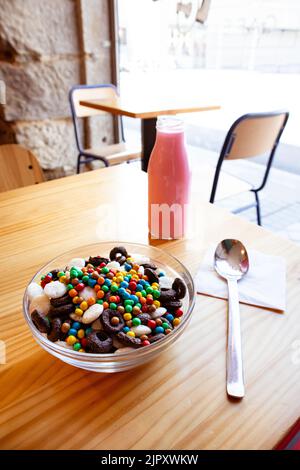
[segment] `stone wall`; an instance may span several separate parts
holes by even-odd
[[[64,167],[69,170],[74,168],[77,156],[73,127],[70,115],[68,92],[72,85],[82,83],[94,84],[112,82],[111,59],[111,49],[109,13],[109,0],[0,0],[0,80],[4,80],[6,87],[6,105],[0,107],[0,144],[16,142],[30,148],[37,156],[43,168],[49,170],[60,167]],[[83,139],[90,145],[113,142],[113,122],[110,116],[100,116],[96,124],[87,123],[82,127]]]

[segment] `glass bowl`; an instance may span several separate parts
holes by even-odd
[[[42,348],[52,355],[69,364],[90,371],[108,373],[124,371],[144,364],[152,360],[176,341],[189,323],[194,306],[195,300],[195,293],[193,280],[189,272],[182,263],[166,252],[152,246],[115,241],[87,245],[71,250],[60,255],[41,268],[34,276],[30,282],[39,282],[42,275],[56,268],[64,268],[72,258],[79,257],[87,258],[95,255],[107,256],[112,248],[116,246],[125,246],[130,255],[139,254],[149,257],[158,267],[164,270],[167,275],[173,278],[180,277],[185,283],[187,288],[186,297],[182,299],[184,315],[180,324],[171,333],[161,340],[148,346],[136,350],[123,352],[103,354],[96,354],[76,351],[59,345],[48,340],[46,336],[39,332],[33,323],[29,311],[29,300],[26,289],[23,300],[23,308],[25,319],[29,327],[34,338]]]

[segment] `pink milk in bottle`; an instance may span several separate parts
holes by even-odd
[[[183,121],[175,117],[160,117],[157,121],[157,130],[156,141],[150,157],[148,169],[148,217],[149,231],[152,238],[163,239],[176,239],[181,238],[186,234],[187,217],[189,200],[191,176],[185,143],[184,128]]]

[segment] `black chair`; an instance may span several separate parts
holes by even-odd
[[[254,193],[255,200],[252,204],[239,208],[232,212],[238,213],[256,206],[257,220],[258,225],[261,225],[261,214],[259,197],[258,193],[265,187],[279,141],[288,119],[289,115],[288,111],[275,111],[267,113],[256,113],[243,115],[233,123],[225,139],[215,171],[210,198],[210,202],[214,203],[216,195],[220,173],[224,159],[229,160],[254,157],[269,154],[265,172],[261,184],[256,188],[249,189]]]
[[[141,152],[140,148],[129,148],[126,143],[124,137],[122,117],[120,118],[122,142],[110,145],[104,145],[94,148],[84,149],[81,142],[79,127],[79,119],[103,114],[105,112],[80,105],[80,101],[85,100],[118,100],[118,94],[115,86],[111,84],[105,84],[103,85],[77,85],[72,88],[69,93],[69,99],[74,127],[76,143],[78,151],[77,168],[77,173],[80,173],[80,169],[81,165],[89,163],[95,160],[102,161],[106,167],[112,165],[118,164],[135,160],[141,157]]]

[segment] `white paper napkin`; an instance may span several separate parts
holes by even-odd
[[[285,258],[278,256],[272,256],[264,254],[255,250],[248,250],[249,262],[249,272],[238,282],[239,290],[239,300],[244,303],[276,310],[281,312],[285,310],[286,302],[286,267]],[[195,277],[195,284],[197,292],[215,297],[228,299],[227,282],[217,274],[214,269],[214,258],[215,246],[211,246],[206,253],[200,268]]]

